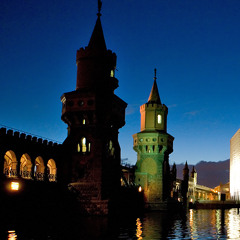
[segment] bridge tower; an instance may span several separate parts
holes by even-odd
[[[97,206],[104,205],[108,200],[112,199],[120,186],[120,148],[118,140],[118,129],[125,125],[125,109],[127,104],[113,93],[118,86],[118,81],[115,76],[116,62],[116,54],[107,49],[102,28],[100,17],[100,5],[96,23],[87,47],[78,49],[76,56],[77,71],[76,90],[71,92],[64,93],[61,98],[62,104],[62,114],[61,118],[68,126],[68,135],[63,144],[68,150],[67,162],[65,172],[67,179],[71,186],[78,190],[80,195],[79,198],[84,198],[92,205],[86,207],[95,214],[107,213],[106,207],[101,207],[96,211]]]
[[[135,175],[135,183],[143,188],[146,203],[149,208],[153,210],[158,210],[164,208],[165,204],[164,203],[166,199],[170,196],[170,178],[169,155],[173,150],[173,137],[167,133],[167,118],[168,110],[167,106],[161,103],[156,80],[156,68],[155,71],[155,75],[153,84],[148,101],[140,107],[141,119],[141,131],[133,135],[134,143],[134,149],[137,153],[137,159]]]

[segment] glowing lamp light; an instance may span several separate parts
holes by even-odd
[[[16,191],[20,190],[19,189],[19,182],[11,182],[11,190]]]
[[[142,192],[142,187],[140,185],[138,188],[138,192]]]

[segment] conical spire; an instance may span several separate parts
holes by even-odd
[[[192,173],[196,173],[195,167],[193,166],[191,174]]]
[[[148,99],[148,103],[154,103],[161,104],[161,102],[158,90],[156,79],[157,79],[156,76],[156,69],[155,67],[154,72],[155,72],[154,81],[150,94]]]
[[[100,12],[101,8],[102,1],[98,1],[98,12],[97,16],[98,16],[93,32],[89,42],[88,46],[90,49],[99,50],[107,50],[103,32],[100,18],[101,14]]]
[[[188,166],[187,160],[184,167],[184,169],[188,169],[187,170],[189,169]]]

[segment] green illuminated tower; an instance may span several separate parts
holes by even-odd
[[[153,210],[163,209],[165,200],[170,196],[170,178],[169,155],[173,150],[173,137],[167,133],[167,119],[168,109],[165,105],[161,103],[156,80],[156,68],[153,86],[147,103],[143,104],[140,108],[141,118],[141,131],[133,135],[134,143],[134,149],[137,153],[137,159],[135,175],[135,183],[142,186],[147,206]]]

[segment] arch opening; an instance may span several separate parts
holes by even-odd
[[[29,155],[25,153],[26,154],[23,154],[20,160],[20,176],[25,179],[31,179],[32,177],[32,164],[31,159]]]
[[[17,177],[17,166],[18,164],[15,153],[11,150],[10,150],[6,152],[4,156],[4,164],[3,171],[4,175],[10,178],[15,177]]]
[[[35,160],[34,172],[34,176],[37,181],[44,181],[44,172],[45,168],[43,159],[41,158],[43,157],[38,156]]]
[[[50,159],[47,164],[47,168],[48,180],[51,182],[56,182],[57,180],[57,170],[55,161],[52,159]]]

